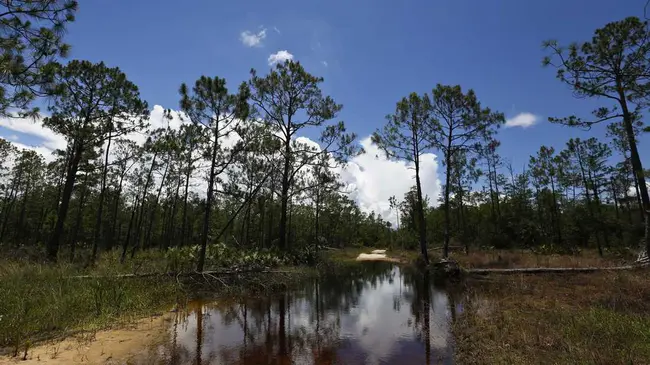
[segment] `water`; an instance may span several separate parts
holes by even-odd
[[[453,298],[443,290],[433,287],[429,279],[420,274],[377,263],[369,263],[363,273],[341,277],[326,278],[308,283],[300,290],[264,298],[238,299],[228,303],[213,304],[202,302],[193,302],[185,313],[179,313],[171,324],[169,341],[153,350],[156,361],[150,355],[148,363],[185,364],[397,364],[452,364],[452,343],[450,324],[456,310]]]

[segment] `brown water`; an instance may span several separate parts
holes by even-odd
[[[418,273],[410,273],[384,263],[369,263],[366,272],[340,277],[325,278],[306,283],[301,290],[278,294],[272,297],[239,299],[226,303],[194,302],[184,313],[178,313],[170,324],[169,341],[152,349],[146,360],[138,361],[143,364],[382,364],[452,364],[452,342],[449,325],[456,311],[453,297],[431,285],[430,279]]]

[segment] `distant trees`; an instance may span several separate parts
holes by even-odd
[[[446,177],[443,206],[445,211],[443,257],[448,257],[451,234],[451,208],[450,195],[454,192],[459,208],[458,223],[466,229],[463,213],[463,196],[467,187],[477,180],[480,172],[476,167],[476,159],[489,143],[496,145],[492,138],[498,128],[505,120],[503,114],[494,112],[487,108],[483,108],[471,89],[465,95],[460,86],[447,86],[438,84],[432,93],[431,99],[428,95],[420,96],[413,93],[399,102],[395,113],[388,116],[386,125],[372,135],[372,139],[389,157],[405,160],[414,164],[415,176],[415,216],[422,258],[428,263],[427,244],[427,231],[420,177],[421,155],[434,149],[440,151],[443,156],[443,163],[446,168]],[[490,161],[492,168],[496,168],[496,155],[492,152]],[[490,182],[493,175],[490,168]]]
[[[362,150],[338,116],[343,107],[321,91],[322,78],[309,74],[298,61],[280,63],[263,76],[252,70],[250,78],[231,93],[224,78],[202,76],[191,86],[181,85],[179,113],[167,110],[148,128],[149,109],[136,88],[119,69],[87,61],[73,61],[64,66],[54,61],[68,49],[59,35],[76,10],[76,1],[16,1],[0,5],[7,9],[0,17],[6,26],[2,32],[4,76],[0,78],[0,115],[19,107],[24,115],[34,114],[37,109],[27,110],[35,96],[46,95],[51,98],[44,125],[65,138],[67,146],[45,159],[33,150],[20,149],[0,137],[0,244],[13,247],[45,247],[48,260],[56,261],[62,241],[70,246],[70,260],[94,263],[100,250],[121,247],[122,261],[143,249],[196,246],[196,268],[202,272],[222,248],[281,250],[304,260],[321,245],[337,247],[352,245],[418,247],[425,262],[431,242],[443,242],[442,256],[447,258],[451,242],[463,244],[467,253],[471,247],[526,247],[538,250],[574,252],[581,247],[596,247],[600,254],[636,243],[643,233],[650,251],[650,202],[638,148],[639,136],[647,131],[641,117],[648,105],[650,35],[646,23],[630,17],[597,30],[592,41],[563,48],[555,42],[545,43],[551,54],[544,62],[558,69],[557,77],[579,97],[594,97],[612,104],[595,109],[592,121],[577,117],[549,118],[552,122],[589,129],[596,123],[607,123],[608,143],[598,138],[570,139],[562,149],[543,145],[519,172],[501,154],[497,132],[505,116],[482,105],[472,89],[437,84],[430,94],[412,93],[400,100],[385,122],[370,138],[389,158],[407,161],[414,170],[414,185],[402,196],[391,196],[388,209],[397,213],[396,228],[375,212],[363,212],[339,177],[337,169]],[[444,193],[439,197],[425,196],[423,155],[436,152],[444,169]],[[429,199],[442,203],[437,207],[430,206]],[[317,142],[303,137],[316,134]]]

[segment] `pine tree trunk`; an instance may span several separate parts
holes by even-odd
[[[23,196],[17,228],[17,232],[18,232],[20,237],[15,240],[17,241],[21,240],[24,243],[31,235],[29,230],[25,229],[25,225],[24,223],[26,211],[27,200],[29,192],[30,187],[28,185],[23,193]],[[1,243],[1,238],[0,241]]]
[[[164,249],[166,249],[170,246],[170,242],[174,241],[176,237],[177,232],[177,228],[175,224],[176,218],[178,198],[179,198],[179,193],[182,179],[179,177],[175,192],[171,210],[171,214],[168,227],[168,233],[165,240],[165,244]]]
[[[72,234],[70,244],[71,250],[70,257],[70,261],[74,262],[75,258],[75,254],[77,242],[82,221],[83,214],[87,193],[86,182],[87,184],[87,174],[84,180],[83,187],[79,200],[77,215],[75,221],[75,225]]]
[[[73,152],[67,173],[65,185],[63,190],[62,197],[57,215],[57,220],[53,232],[47,245],[47,257],[49,261],[56,262],[61,238],[63,233],[64,224],[67,216],[70,201],[75,183],[76,175],[78,168],[84,149],[82,141],[74,140]]]
[[[136,216],[136,212],[138,211],[139,203],[139,194],[136,194],[136,198],[131,212],[131,216],[129,220],[126,237],[122,246],[121,263],[124,263],[126,256],[126,254],[129,244],[132,233],[134,223]]]
[[[190,154],[190,160],[189,158],[185,179],[184,195],[183,202],[182,227],[181,225],[181,238],[180,247],[184,246],[186,242],[187,220],[188,197],[189,187],[189,182],[191,174],[191,168],[190,170],[191,160],[191,151]]]
[[[165,169],[162,176],[162,180],[159,187],[154,201],[149,220],[149,224],[147,230],[144,245],[146,248],[150,247],[151,236],[154,225],[154,222],[156,217],[156,213],[158,209],[158,204],[162,189],[164,185],[168,170],[169,166],[169,162],[166,162]]]
[[[101,186],[99,195],[98,200],[98,206],[96,216],[93,238],[92,254],[90,260],[91,264],[95,262],[97,254],[98,248],[98,241],[100,240],[102,227],[102,216],[103,212],[104,202],[106,187],[106,183],[108,168],[108,161],[109,155],[112,139],[112,130],[109,130],[107,147],[105,153],[105,159],[102,173]]]
[[[137,249],[139,248],[141,240],[142,228],[142,224],[144,223],[144,219],[147,193],[152,179],[152,176],[158,154],[158,151],[155,151],[153,156],[151,165],[147,175],[146,181],[143,189],[140,208],[140,211],[138,215],[138,223],[136,229],[136,236],[134,244],[132,250],[131,254],[131,258],[133,258]]]
[[[202,272],[204,268],[205,259],[208,239],[210,218],[211,208],[213,199],[215,176],[216,161],[218,142],[218,125],[213,128],[215,128],[214,136],[215,140],[212,149],[211,165],[210,170],[208,187],[207,191],[206,204],[203,221],[203,227],[200,252],[197,267],[197,272]]]
[[[4,240],[5,235],[8,224],[9,218],[13,209],[13,206],[15,202],[17,193],[17,188],[18,182],[14,182],[11,189],[10,193],[5,204],[4,214],[2,226],[0,229],[0,243]],[[16,181],[19,181],[18,177]]]
[[[118,225],[119,217],[119,206],[122,189],[123,183],[124,178],[126,173],[125,172],[120,176],[120,180],[117,191],[116,190],[115,203],[113,209],[113,213],[112,215],[113,219],[110,238],[106,247],[107,250],[111,250],[114,245],[115,240],[116,236],[116,229]]]
[[[639,155],[636,144],[636,138],[632,123],[633,123],[632,116],[628,110],[626,98],[619,81],[618,86],[619,100],[623,114],[623,122],[628,140],[631,154],[631,160],[633,169],[638,180],[639,189],[643,205],[643,210],[645,225],[645,230],[644,241],[646,248],[646,252],[650,257],[650,216],[650,198],[645,179],[643,167]]]
[[[419,157],[416,152],[415,160],[415,176],[416,180],[417,202],[417,211],[419,223],[418,227],[419,237],[419,241],[422,258],[424,263],[428,265],[429,261],[427,249],[426,228],[426,223],[424,213],[423,200],[420,177],[419,170]]]
[[[281,186],[281,212],[279,224],[279,248],[282,250],[286,250],[287,246],[287,216],[290,182],[290,170],[291,166],[290,161],[291,148],[290,146],[291,140],[290,137],[285,140],[285,151],[284,162]]]
[[[558,245],[561,245],[563,240],[562,239],[562,232],[559,214],[559,212],[556,195],[555,190],[555,185],[553,177],[551,177],[552,196],[553,202],[553,209],[554,225],[556,229],[557,237],[558,241]]]
[[[589,183],[585,171],[581,155],[578,155],[578,160],[581,171],[581,174],[586,197],[586,201],[589,214],[590,220],[592,226],[596,221],[595,215],[593,211],[593,208],[590,194]],[[602,245],[600,236],[596,233],[595,236],[600,257],[602,257]],[[592,175],[589,175],[590,180]]]

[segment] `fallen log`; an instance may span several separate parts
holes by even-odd
[[[496,274],[526,274],[549,273],[585,273],[601,271],[614,271],[629,270],[647,267],[650,265],[646,263],[641,264],[627,265],[622,266],[608,267],[595,267],[573,268],[544,267],[528,268],[513,268],[509,269],[487,268],[473,268],[464,270],[469,274],[483,275]]]

